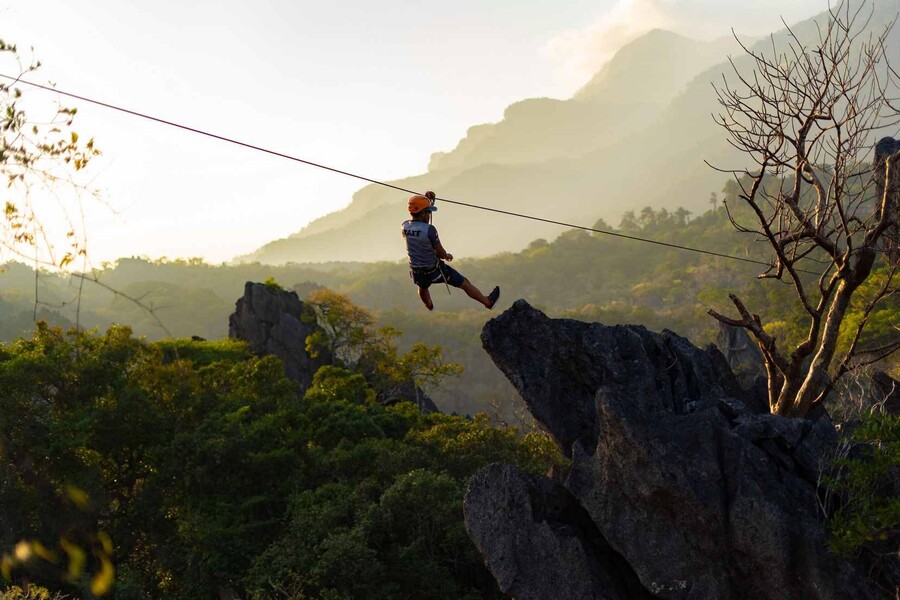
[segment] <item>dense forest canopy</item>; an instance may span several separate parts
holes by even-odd
[[[548,436],[493,425],[484,415],[474,419],[438,414],[423,415],[409,399],[385,407],[374,400],[379,393],[358,373],[330,365],[319,370],[310,389],[301,398],[276,357],[252,358],[241,342],[147,342],[134,338],[127,327],[114,327],[99,335],[61,331],[41,324],[31,338],[0,346],[0,378],[4,410],[0,412],[0,489],[0,547],[16,551],[1,553],[3,576],[17,582],[30,581],[79,595],[106,595],[110,590],[115,562],[115,598],[204,598],[228,589],[244,597],[408,597],[431,598],[498,597],[495,584],[463,530],[461,511],[465,481],[481,466],[500,459],[539,473],[562,461]]]

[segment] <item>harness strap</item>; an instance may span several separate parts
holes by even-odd
[[[441,262],[439,258],[438,260],[433,266],[427,267],[418,267],[410,266],[410,269],[416,274],[423,275],[427,275],[439,269]]]
[[[414,275],[428,276],[436,271],[439,272],[448,292],[448,295],[451,294],[449,284],[446,273],[441,268],[442,260],[439,258],[433,267],[414,267],[410,264],[410,269]]]

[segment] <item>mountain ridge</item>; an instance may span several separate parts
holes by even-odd
[[[428,172],[400,180],[399,186],[418,190],[433,189],[442,198],[589,227],[600,218],[613,222],[625,212],[647,206],[688,209],[693,212],[705,210],[711,193],[720,192],[728,177],[706,164],[733,168],[744,158],[726,142],[726,134],[712,121],[719,104],[710,84],[731,70],[724,37],[712,42],[697,42],[668,31],[654,30],[622,48],[581,90],[568,100],[533,98],[510,104],[499,123],[474,125],[453,151],[433,154]],[[280,264],[294,262],[399,260],[403,254],[397,226],[405,217],[402,193],[371,184],[358,191],[348,207],[319,219],[286,239],[276,240],[235,261]],[[510,221],[510,217],[439,202],[435,221],[449,250],[458,255],[481,257],[505,251],[519,251],[536,238],[554,238],[564,230],[557,226],[530,220]],[[869,28],[876,29],[900,8],[900,0],[877,5]],[[765,39],[740,38],[750,47],[786,40],[787,32],[784,28]],[[804,39],[816,33],[815,22],[823,13],[792,26]],[[750,60],[734,39],[729,42],[737,68],[750,68]],[[654,88],[673,58],[687,65]],[[694,61],[684,61],[677,50],[693,52]],[[629,106],[627,111],[604,110],[616,104]],[[664,101],[645,97],[656,88]],[[642,65],[655,52],[665,58]],[[889,41],[900,47],[897,28]],[[627,75],[637,76],[628,86],[623,83]],[[721,51],[718,63],[712,58]]]
[[[437,189],[440,196],[476,203],[475,193],[481,196],[485,190],[502,190],[504,196],[521,199],[503,202],[507,208],[530,206],[540,213],[544,208],[545,202],[535,202],[534,190],[542,190],[545,198],[554,196],[555,186],[535,181],[535,174],[557,175],[573,182],[581,178],[566,163],[615,145],[630,127],[638,127],[649,122],[665,108],[665,102],[659,98],[640,103],[640,82],[615,88],[615,98],[608,91],[609,82],[623,82],[623,74],[629,70],[618,54],[570,100],[526,99],[508,106],[500,122],[473,126],[454,151],[434,154],[428,172],[390,183],[409,189]],[[405,217],[397,191],[372,184],[357,191],[347,207],[316,220],[291,236],[268,243],[253,253],[235,258],[235,262],[260,262],[276,264],[333,260],[389,260],[397,257],[398,251],[393,229]],[[682,57],[676,62],[685,63],[685,52],[699,56],[695,65],[706,64],[712,52],[708,43],[698,42],[671,32],[655,30],[622,48],[623,56],[648,54],[651,47],[669,57]],[[489,152],[470,136],[492,138],[508,148],[520,129],[536,140],[526,154],[508,154],[496,160],[471,158]],[[490,215],[479,215],[472,238],[489,238],[491,232],[508,229],[506,221]],[[523,244],[502,243],[479,247],[473,243],[453,244],[468,255],[485,256],[500,250],[520,250]],[[516,237],[525,243],[536,237],[554,237],[560,230],[554,227],[521,223]],[[603,135],[589,136],[580,125],[585,116],[605,112],[608,116],[597,128],[609,126]],[[533,147],[547,138],[534,132],[535,113],[547,123],[547,129],[558,130],[555,143],[541,149]],[[456,214],[445,220],[446,210],[435,220],[455,228],[473,229],[468,215]],[[679,80],[671,80],[659,97],[674,97],[686,82],[686,75]],[[359,250],[341,253],[334,245],[334,237],[352,239]],[[568,111],[569,127],[558,127],[557,119],[546,120],[547,112],[556,117],[560,111]],[[610,107],[627,105],[633,111],[624,119]],[[562,211],[566,218],[579,217],[576,211]],[[524,171],[526,185],[515,185],[523,176],[517,171]],[[583,197],[583,188],[574,194]],[[663,71],[667,63],[656,66]],[[538,151],[545,155],[535,160]]]

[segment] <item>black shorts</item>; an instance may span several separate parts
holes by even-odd
[[[423,289],[427,289],[431,285],[437,283],[442,283],[446,280],[448,284],[454,287],[460,287],[465,280],[464,276],[441,260],[438,267],[429,269],[413,268],[410,269],[410,275],[417,286]]]

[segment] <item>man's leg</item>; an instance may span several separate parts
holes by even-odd
[[[471,298],[479,302],[489,309],[493,307],[495,300],[486,296],[466,278],[460,287]],[[492,295],[496,292],[497,296],[499,296],[499,289],[495,287],[495,292],[492,291]]]
[[[430,294],[429,290],[426,288],[418,287],[418,294],[421,300],[428,310],[433,310],[433,305]]]

